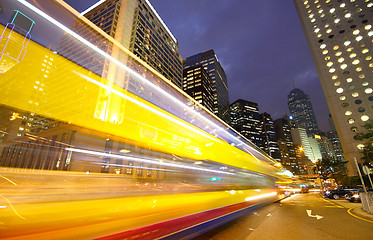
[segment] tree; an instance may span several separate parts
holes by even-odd
[[[321,161],[317,163],[319,171],[324,178],[330,177],[335,179],[338,184],[343,184],[346,180],[347,174],[346,161],[339,161],[335,159],[327,157],[324,157]]]
[[[363,155],[362,160],[364,160],[364,164],[367,165],[371,165],[373,162],[373,120],[370,120],[363,126],[366,130],[366,132],[362,133],[356,134],[355,139],[357,140],[364,141],[364,146],[361,150],[361,151]]]

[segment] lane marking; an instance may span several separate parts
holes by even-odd
[[[325,199],[323,197],[322,198],[320,194],[319,196],[320,198],[325,201],[339,208],[346,208],[342,206],[337,204]]]
[[[373,221],[366,219],[363,218],[353,214],[352,212],[351,214],[351,210],[354,208],[351,208],[346,211],[352,216],[361,220],[368,222],[373,223]]]
[[[314,217],[318,219],[316,220],[319,220],[323,218],[323,216],[318,215],[314,215],[310,214],[312,213],[312,210],[306,210],[307,213],[309,217]]]

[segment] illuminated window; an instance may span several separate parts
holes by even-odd
[[[351,63],[354,65],[360,64],[359,63],[360,61],[356,59]],[[356,54],[355,53],[355,55],[356,55]]]
[[[362,81],[362,86],[368,86],[370,84],[368,82],[364,81],[363,83]]]
[[[342,69],[343,69],[347,68],[347,64],[343,64],[339,67]]]
[[[359,41],[363,39],[363,37],[361,36],[359,36],[355,38],[357,39],[355,40]]]
[[[328,29],[326,32],[327,34],[328,32],[328,34],[332,32],[332,29]]]
[[[364,149],[364,145],[362,144],[358,144],[357,147],[359,150],[363,150]]]
[[[308,1],[304,1],[304,5],[308,4]]]
[[[351,58],[352,58],[356,57],[356,53],[352,53],[348,56]]]
[[[352,97],[358,97],[360,95],[356,92],[354,92],[350,95],[352,95]]]
[[[337,51],[339,52],[335,52],[337,53],[334,55],[339,56],[343,53],[341,51]]]
[[[370,24],[368,25],[367,25],[363,28],[366,30],[370,30],[372,26]]]
[[[351,127],[351,129],[350,127],[351,131],[356,132],[358,131],[357,127]]]
[[[340,5],[341,8],[345,7],[345,3],[343,3],[341,4]]]
[[[325,14],[323,13],[319,15],[321,16],[319,17],[324,18],[325,16]]]
[[[357,29],[353,31],[354,36],[355,35],[359,34],[360,31]]]
[[[321,47],[319,48],[324,49],[326,46],[326,44],[323,44],[319,46]]]
[[[362,67],[357,67],[356,70],[358,72],[362,71]]]
[[[334,80],[338,78],[338,75],[333,75],[332,78]]]
[[[326,61],[330,60],[330,56],[327,56],[324,58]]]
[[[364,121],[368,121],[369,119],[370,118],[366,115],[362,115],[364,116],[361,116],[361,120]]]
[[[369,31],[368,34],[368,36],[373,36],[373,31]]]
[[[324,55],[328,53],[328,50],[323,50],[322,54]]]
[[[336,44],[333,48],[333,50],[338,50],[339,48],[338,44],[337,46]]]
[[[362,52],[364,54],[370,51],[366,48],[367,49],[363,49]]]
[[[346,97],[347,96],[343,95],[338,98],[342,101],[346,99]]]
[[[368,60],[368,61],[372,59],[372,56],[368,56],[364,59],[367,60]]]
[[[336,81],[335,83],[334,81],[334,86],[338,86],[342,83],[340,81]]]
[[[335,8],[331,8],[329,12],[332,13],[336,12],[335,11]]]
[[[349,52],[351,52],[353,49],[353,47],[350,47],[346,50]]]
[[[310,14],[309,17],[309,18],[313,18],[314,16],[314,14]]]
[[[367,7],[369,7],[369,8],[373,6],[373,3],[369,3],[368,2]]]
[[[343,92],[343,88],[339,88],[335,91],[338,93],[342,93]]]
[[[317,28],[313,31],[316,33],[317,33],[321,30],[318,28]]]
[[[360,74],[359,77],[361,79],[365,78],[365,75],[364,74]]]
[[[338,62],[341,63],[344,61],[344,58],[342,57],[338,59]]]
[[[320,34],[317,34],[318,39],[319,38],[323,35],[319,33]]]
[[[335,71],[335,69],[334,68],[330,68],[329,71],[330,73],[334,73]]]
[[[353,79],[352,78],[348,78],[345,80],[349,83],[353,81]]]
[[[351,43],[351,41],[345,41],[344,44],[346,46],[350,45]]]
[[[371,63],[370,62],[369,67],[373,67],[373,63]]]
[[[366,94],[371,94],[373,92],[372,88],[367,88],[364,90]]]
[[[346,15],[345,13],[345,18],[350,18],[351,16],[350,12],[349,14],[348,12]]]
[[[350,118],[349,120],[348,118],[348,123],[351,124],[352,124],[356,121],[352,118]]]
[[[347,110],[344,114],[347,116],[353,115],[352,114],[352,112],[348,110],[348,112]]]
[[[313,17],[313,19],[311,19],[311,22],[315,22],[316,21]]]
[[[328,62],[327,65],[329,67],[331,67],[333,64],[333,62]]]

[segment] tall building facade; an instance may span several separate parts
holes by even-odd
[[[184,68],[183,73],[183,90],[189,95],[210,111],[214,113],[214,97],[212,87],[212,82],[207,72],[201,64],[196,66]]]
[[[229,109],[229,100],[227,79],[226,75],[213,49],[208,51],[204,52],[191,56],[184,60],[183,65],[183,69],[188,68],[193,66],[202,65],[207,72],[210,77],[212,81],[212,86],[214,98],[214,113],[220,118],[228,124],[230,120]]]
[[[87,12],[84,16],[102,30],[132,52],[141,59],[181,89],[182,89],[182,59],[178,51],[178,42],[157,13],[148,0],[107,0],[91,10]],[[77,62],[81,65],[83,63],[85,68],[105,77],[109,69],[109,64],[94,52],[90,52],[86,55],[87,49],[83,49],[72,44],[73,39],[67,38],[61,42],[59,52],[62,55],[73,61]],[[112,44],[107,40],[101,36],[95,34],[78,19],[73,28],[78,33],[104,51],[112,55],[119,55],[113,49]]]
[[[269,155],[276,160],[280,160],[280,152],[277,141],[275,131],[273,120],[270,114],[266,113],[261,113],[260,116],[262,126],[262,130],[263,142],[262,149]]]
[[[308,134],[314,134],[319,133],[319,129],[316,120],[315,116],[309,96],[299,89],[295,87],[288,96],[288,106],[292,117],[298,128],[305,128]]]
[[[295,149],[291,134],[292,124],[287,116],[284,116],[284,117],[274,120],[274,124],[277,141],[280,151],[281,157],[280,155],[282,165],[288,170],[292,172],[294,174],[300,174],[296,156]]]
[[[231,125],[234,129],[240,133],[260,148],[263,148],[263,140],[261,123],[259,111],[257,103],[252,102],[240,99],[239,99],[230,105]]]
[[[339,136],[344,153],[344,157],[348,162],[347,166],[349,175],[357,175],[357,170],[354,161],[355,157],[359,162],[361,157],[359,148],[363,147],[362,143],[354,139],[356,134],[364,131],[363,126],[366,121],[373,118],[372,101],[373,103],[372,77],[373,61],[372,56],[373,42],[372,15],[373,4],[371,0],[361,1],[354,0],[346,1],[320,1],[294,0],[311,53],[333,120]]]

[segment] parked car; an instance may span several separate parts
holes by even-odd
[[[345,197],[346,194],[349,194],[353,192],[357,192],[359,189],[363,189],[361,187],[355,186],[341,186],[334,190],[326,191],[324,194],[325,196],[331,199],[335,199],[337,200],[341,198]]]
[[[346,193],[345,199],[351,202],[361,202],[360,193],[365,191],[362,189],[357,190],[359,191],[354,191],[347,194]],[[373,189],[367,189],[367,192],[373,192]]]

